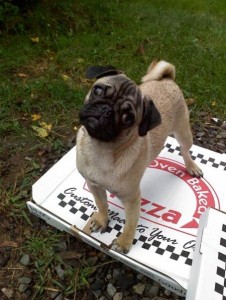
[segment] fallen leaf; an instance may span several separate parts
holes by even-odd
[[[64,252],[60,252],[59,255],[60,255],[62,259],[76,259],[81,258],[83,254],[81,253],[79,253],[75,251],[62,251]]]
[[[11,241],[2,241],[4,242],[0,243],[0,248],[3,247],[15,247],[15,248],[19,247],[19,244],[15,242]]]
[[[61,76],[64,81],[66,81],[70,79],[70,77],[68,75],[64,74],[61,75]]]
[[[77,61],[78,63],[82,63],[86,61],[82,58],[78,58]]]
[[[26,78],[28,75],[24,73],[18,73],[18,76],[22,78]]]
[[[191,105],[195,103],[195,99],[191,98],[190,98],[186,99],[186,101],[187,105]]]
[[[32,121],[36,121],[40,119],[41,119],[41,115],[39,114],[32,114],[31,117],[32,117]]]
[[[48,124],[45,122],[40,122],[40,126],[46,130],[49,131],[53,130],[52,129],[52,124]]]
[[[8,299],[12,299],[13,297],[13,289],[4,287],[1,289],[1,291],[7,298]]]
[[[31,38],[31,41],[34,43],[39,43],[39,37],[35,37]]]
[[[44,128],[36,126],[31,126],[34,131],[36,132],[39,137],[44,138],[48,136],[49,134],[49,132]]]

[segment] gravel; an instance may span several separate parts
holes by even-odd
[[[109,282],[107,286],[107,292],[109,296],[113,297],[115,294],[117,290],[114,285],[110,282]]]
[[[29,265],[31,260],[29,255],[27,254],[25,254],[21,257],[20,262],[21,264],[25,266],[28,266]]]

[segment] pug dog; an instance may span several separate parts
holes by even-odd
[[[85,98],[84,105],[80,111],[80,120],[82,125],[77,133],[76,161],[78,170],[85,179],[90,190],[93,195],[98,210],[91,223],[91,232],[98,231],[104,232],[108,224],[108,206],[106,190],[113,193],[121,200],[125,210],[125,224],[122,233],[111,245],[114,250],[125,253],[129,251],[133,241],[139,217],[141,197],[140,188],[140,181],[148,164],[155,159],[163,148],[166,139],[169,134],[173,134],[180,146],[180,150],[187,170],[190,175],[198,177],[203,176],[202,172],[192,159],[189,150],[193,142],[189,121],[189,114],[183,94],[175,82],[175,67],[170,63],[163,61],[154,61],[149,67],[147,73],[142,79],[142,84],[138,86],[124,74],[111,66],[103,67],[90,67],[87,71],[87,78],[98,78]]]

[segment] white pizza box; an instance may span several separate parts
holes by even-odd
[[[89,224],[93,213],[96,209],[93,197],[88,188],[84,179],[79,173],[76,167],[76,146],[71,150],[32,186],[33,200],[27,203],[30,212],[43,219],[48,223],[57,228],[68,232],[77,236],[87,243],[95,247],[157,281],[163,286],[179,295],[185,296],[189,280],[199,221],[201,215],[209,206],[226,212],[225,189],[226,176],[225,165],[225,156],[197,146],[191,148],[192,157],[204,172],[204,178],[193,178],[186,172],[177,142],[174,138],[168,137],[164,147],[157,159],[151,162],[145,172],[141,182],[141,212],[132,248],[128,254],[121,254],[109,248],[110,244],[122,231],[125,220],[124,210],[120,201],[113,195],[108,192],[109,212],[109,225],[105,233],[90,233]]]
[[[226,215],[225,213],[215,209],[210,208],[201,216],[196,245],[188,288],[186,300],[198,300],[202,299],[209,300],[226,300]]]

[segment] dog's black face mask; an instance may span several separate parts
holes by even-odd
[[[82,125],[84,125],[88,132],[90,136],[99,140],[107,142],[114,140],[117,136],[119,132],[119,130],[116,125],[115,117],[115,113],[113,108],[111,105],[104,103],[86,103],[80,111],[80,120]]]

